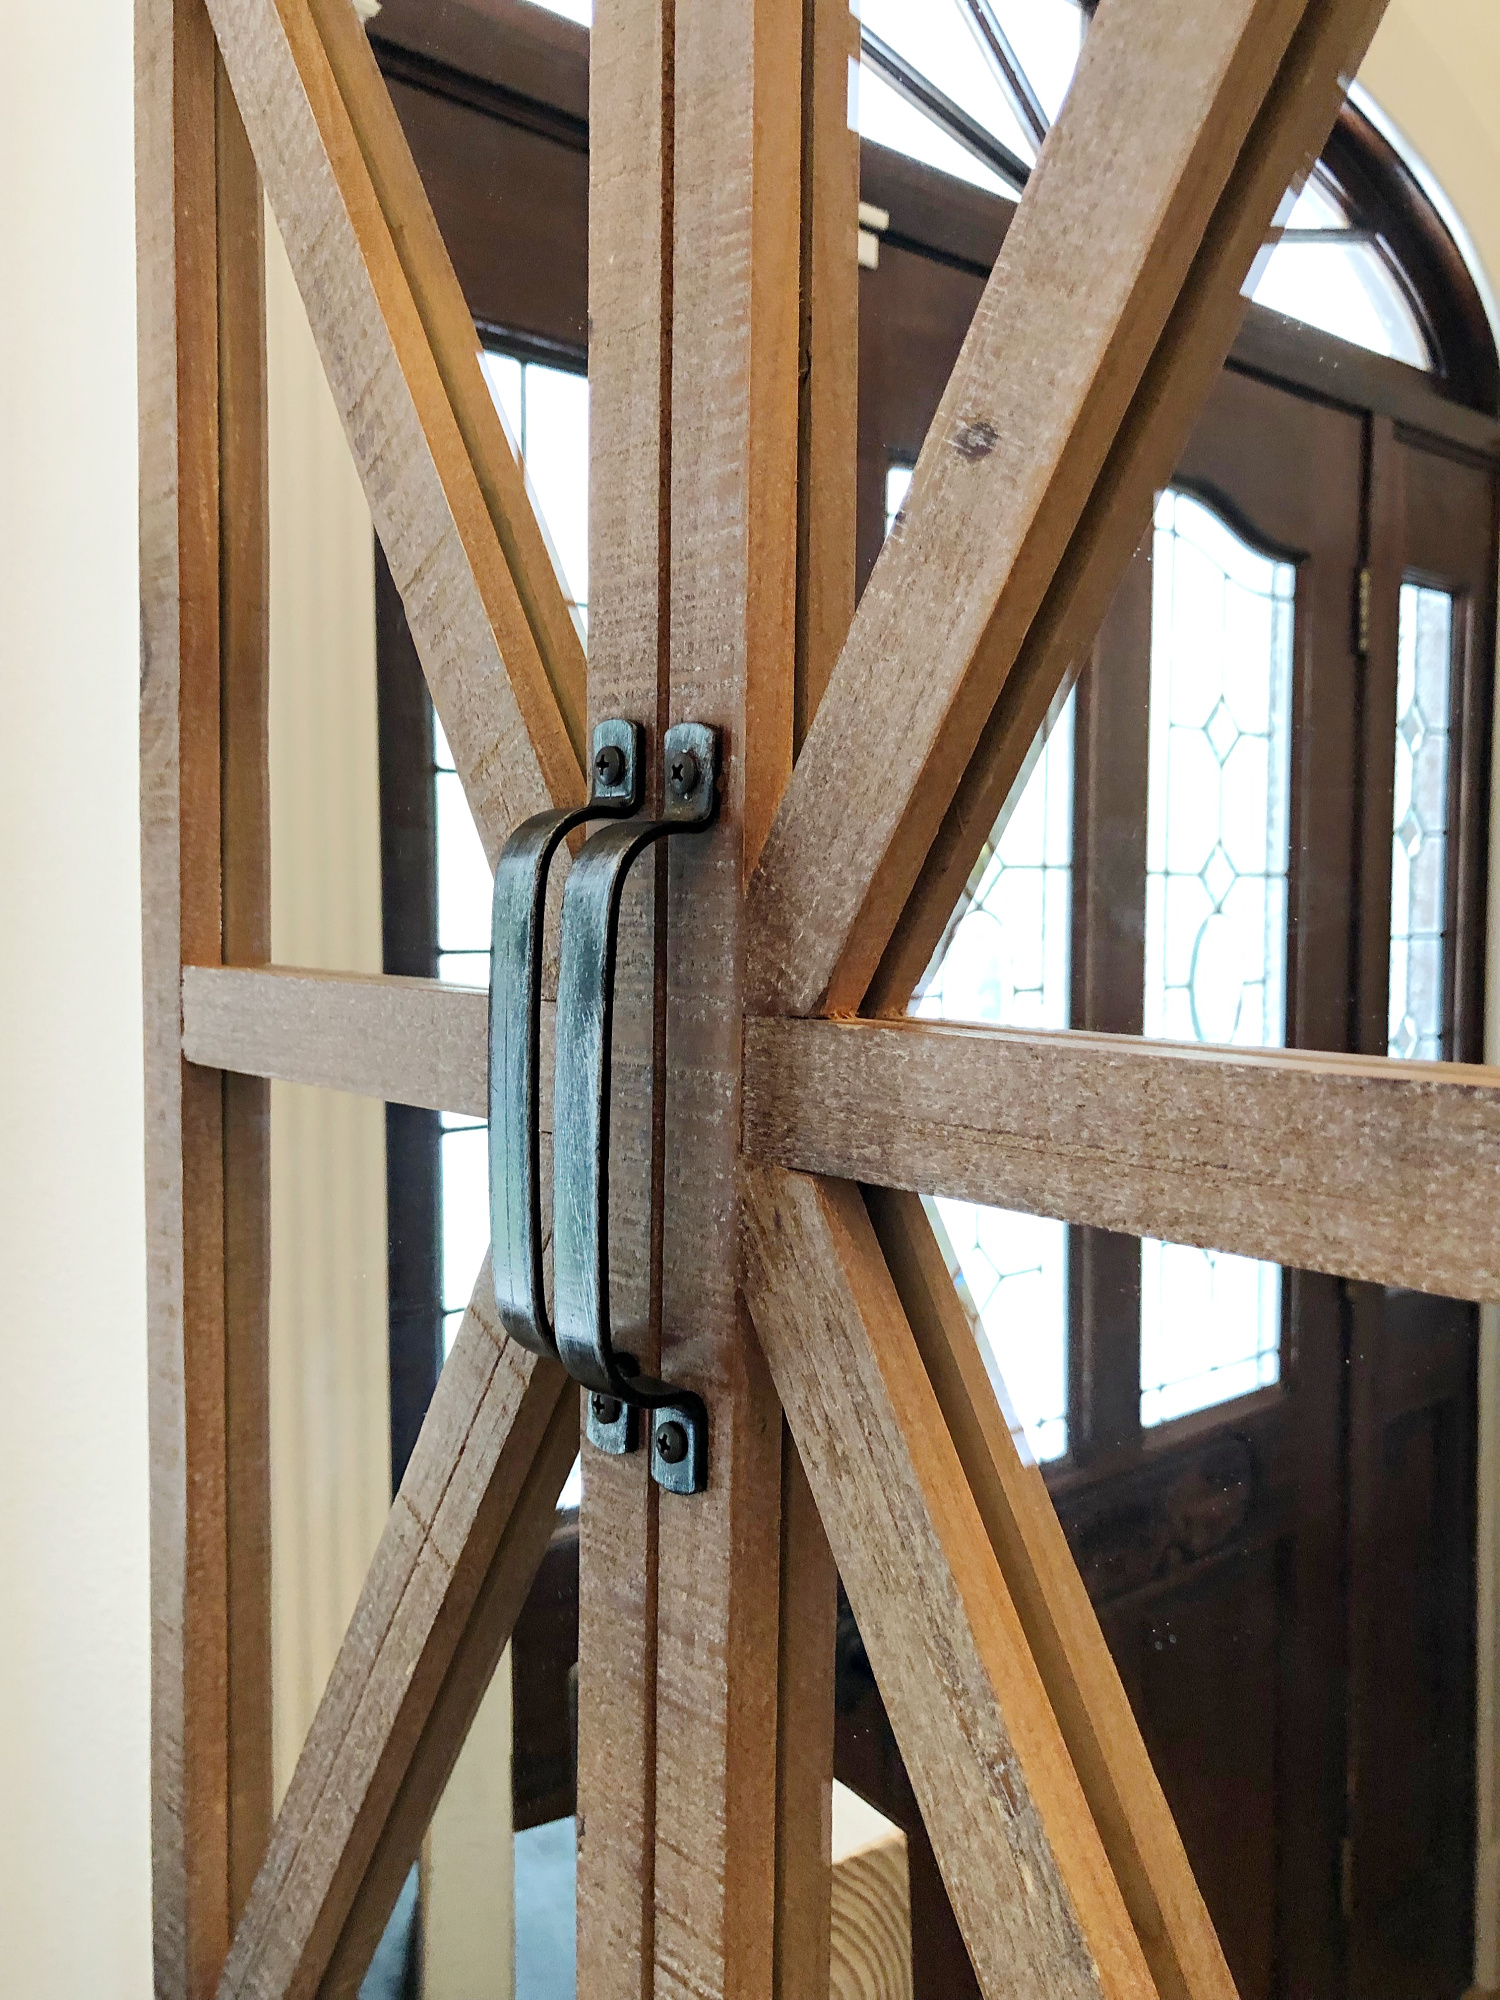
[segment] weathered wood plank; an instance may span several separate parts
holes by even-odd
[[[562,1369],[515,1348],[498,1325],[488,1265],[481,1271],[282,1807],[218,1989],[225,2000],[309,2000],[328,1978],[331,1990],[352,1990],[362,1972],[358,1951],[374,1944],[462,1741],[462,1734],[546,1546],[556,1499],[577,1448],[577,1402]]]
[[[720,726],[725,750],[719,822],[708,836],[671,842],[668,877],[662,1373],[703,1395],[711,1421],[708,1492],[660,1504],[655,1829],[655,1992],[658,1997],[764,1996],[773,1970],[780,1424],[773,1391],[737,1292],[738,1112],[745,955],[744,886],[791,762],[795,641],[802,10],[799,0],[675,0],[671,535],[671,718]]]
[[[1012,1601],[857,1189],[763,1167],[746,1173],[746,1297],[826,1528],[981,1986],[988,1994],[1055,2000],[1072,1995],[1154,1996],[1153,1983]]]
[[[1423,1064],[1308,1052],[1219,1049],[1077,1033],[1046,1034],[932,1023],[791,1022],[760,1018],[746,1024],[745,1123],[746,1152],[791,1168],[1062,1217],[1072,1222],[1223,1250],[1299,1267],[1468,1298],[1496,1297],[1500,1274],[1500,1071],[1482,1066]]]
[[[1028,645],[1039,647],[1047,674],[1029,665],[1011,690],[1020,711],[997,721],[1006,755],[1021,758],[1065,668],[1091,635],[1069,623],[1073,607],[1091,603],[1096,617],[1141,528],[1159,459],[1169,467],[1194,405],[1174,384],[1201,390],[1233,333],[1235,292],[1286,180],[1288,132],[1293,171],[1322,139],[1337,71],[1374,28],[1381,0],[1243,0],[1187,13],[1167,0],[1117,0],[1093,21],[1068,98],[1011,227],[919,461],[900,527],[884,547],[756,874],[753,987],[766,1011],[851,1013],[859,1006],[968,764]],[[980,841],[994,816],[988,797],[968,811]],[[1256,123],[1281,74],[1278,119]]]
[[[548,680],[578,757],[585,758],[585,663],[582,642],[562,590],[547,537],[526,491],[525,476],[480,369],[474,324],[389,93],[354,9],[346,0],[311,0],[312,12],[435,359]]]
[[[481,1120],[488,1118],[488,996],[485,990],[393,975],[342,974],[283,967],[189,967],[182,968],[182,1052],[190,1063],[255,1076],[374,1096],[385,1101],[465,1113]],[[550,1081],[555,1007],[543,1003],[542,1129],[550,1130],[552,1098]]]
[[[871,1189],[865,1203],[950,1437],[1009,1591],[1161,2000],[1235,2000],[1234,1984],[1114,1664],[1038,1467],[1017,1450],[919,1196]]]
[[[384,549],[490,862],[511,826],[530,813],[583,797],[581,766],[487,502],[502,492],[493,466],[483,482],[469,451],[478,406],[468,398],[469,438],[458,416],[308,0],[207,0],[220,44]],[[402,218],[403,246],[431,299],[444,289],[444,272],[422,258],[432,244]],[[365,93],[364,132],[374,151],[378,140]]]
[[[619,0],[598,12],[590,34],[590,632],[588,698],[591,721],[624,715],[644,725],[649,743],[647,810],[661,809],[661,745],[667,714],[667,595],[669,562],[672,8],[668,0]],[[648,2000],[654,1984],[657,1544],[658,1496],[643,1453],[617,1458],[585,1448],[586,1503],[580,1514],[578,1749],[578,1990],[582,1994]],[[657,919],[665,917],[665,851],[637,868],[622,909],[611,1155],[611,1310],[643,1368],[655,1373],[660,1347],[660,1097],[656,1075],[666,1012]]]
[[[1304,172],[1334,123],[1346,85],[1373,33],[1385,0],[1324,0],[1310,6],[1255,126],[1101,476],[1079,549],[1087,542],[1086,559],[1066,562],[1006,681],[890,937],[863,1003],[865,1013],[900,1014],[926,967],[985,837],[1023,778],[1027,756],[1046,715],[1053,714],[1097,632],[1126,563],[1149,516],[1152,495],[1170,480],[1195,419],[1248,308],[1238,285],[1264,238],[1264,224],[1285,188]]]
[[[855,602],[859,267],[858,262],[859,140],[848,121],[849,63],[858,59],[859,22],[845,0],[802,0],[801,246],[796,636],[793,747],[802,744],[848,632]],[[783,1423],[777,1713],[776,1888],[773,1988],[777,2000],[827,2000],[834,1966],[832,1832],[837,1571],[790,1432]]]
[[[180,1053],[178,993],[183,956],[216,961],[227,946],[255,950],[266,925],[264,320],[260,293],[260,188],[219,80],[211,28],[198,0],[139,0],[136,12],[136,84],[142,648],[141,769],[149,1419],[151,1436],[152,1860],[155,1991],[174,2000],[196,2000],[210,1992],[270,1821],[270,1736],[264,1108],[258,1086],[186,1069]]]

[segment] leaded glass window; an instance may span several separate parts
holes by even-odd
[[[1443,1057],[1449,803],[1450,698],[1453,637],[1453,598],[1444,591],[1409,582],[1401,587],[1399,606],[1389,999],[1389,1054],[1437,1061]]]
[[[1274,1046],[1284,1043],[1289,836],[1288,806],[1295,566],[1254,548],[1201,499],[1171,488],[1160,496],[1155,513],[1150,691],[1144,1023],[1146,1034],[1179,1041]],[[1149,1239],[1142,1243],[1141,1422],[1151,1425],[1279,1380],[1280,1271],[1257,1261]]]

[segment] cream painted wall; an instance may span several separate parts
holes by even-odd
[[[148,1620],[136,775],[135,416],[130,9],[125,0],[0,0],[7,63],[0,79],[0,747],[0,1286],[6,1371],[0,1418],[0,1920],[6,1992],[92,2000],[149,1994]],[[1500,285],[1500,11],[1494,0],[1394,0],[1362,78],[1439,177]],[[349,1517],[362,1520],[377,1468],[366,1459]],[[319,1675],[314,1647],[296,1673],[301,1703]],[[319,1502],[342,1507],[348,1498],[335,1478]],[[318,1394],[344,1396],[336,1376]]]
[[[274,1770],[278,1800],[284,1792],[388,1512],[390,1491],[384,1109],[373,1100],[276,1083],[272,1091],[271,1380]],[[367,507],[274,220],[267,212],[267,327],[271,552],[270,736],[273,957],[278,963],[377,973],[382,966],[372,528]]]
[[[121,0],[0,3],[0,681],[0,1417],[0,1983],[9,1995],[112,2000],[149,1993],[148,1609],[137,728],[138,668],[131,9]]]

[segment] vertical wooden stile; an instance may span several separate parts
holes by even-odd
[[[620,715],[644,724],[648,739],[647,810],[659,810],[666,693],[672,174],[673,0],[623,0],[599,11],[591,33],[590,224],[590,568],[589,723]],[[605,2000],[645,2000],[652,1987],[656,1725],[656,1562],[658,1495],[643,1453],[614,1459],[586,1448],[587,1503],[579,1516],[578,1991]],[[613,1307],[629,1348],[649,1371],[656,1367],[661,1320],[648,1212],[658,1207],[661,1148],[653,1079],[665,1009],[656,928],[667,856],[658,848],[655,881],[643,866],[630,885],[622,926],[611,1143],[612,1195],[624,1190],[649,1211],[612,1214]]]
[[[269,704],[269,533],[264,211],[260,179],[222,64],[217,64],[219,340],[222,957],[227,964],[262,965],[270,959]],[[231,1922],[242,1912],[264,1850],[272,1819],[270,1466],[269,1461],[270,1086],[265,1080],[224,1072],[223,1125],[230,1777],[229,1865]]]
[[[850,63],[858,59],[858,21],[847,0],[803,0],[803,56],[795,743],[800,746],[847,634],[855,603],[855,507],[857,462],[859,141],[848,120]],[[838,1572],[790,1430],[783,1424],[782,1452],[774,1987],[778,2000],[826,2000],[830,1981],[833,1745]]]
[[[656,1995],[764,1995],[772,1988],[780,1413],[737,1289],[738,1164],[745,883],[791,765],[795,625],[802,15],[798,0],[678,0],[676,11],[672,359],[671,719],[719,725],[725,749],[719,823],[709,840],[676,842],[670,858],[664,1180],[663,1373],[701,1392],[710,1410],[709,1492],[660,1505],[658,1596],[655,1983]]]
[[[262,950],[266,924],[264,729],[266,616],[263,326],[258,269],[261,192],[218,75],[213,35],[200,0],[139,0],[136,19],[141,462],[143,967],[147,1109],[148,1342],[152,1472],[153,1863],[155,1991],[174,2000],[211,1992],[269,1827],[270,1787],[267,1446],[265,1428],[266,1131],[261,1089],[182,1062],[180,1043],[181,965]]]

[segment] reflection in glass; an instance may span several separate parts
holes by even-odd
[[[1170,488],[1158,498],[1153,543],[1153,611],[1150,683],[1146,938],[1145,1033],[1178,1041],[1277,1047],[1284,1041],[1289,833],[1288,802],[1295,568],[1255,550],[1202,501]],[[1141,1422],[1150,1426],[1279,1380],[1280,1271],[1273,1265],[1148,1239],[1142,1243]]]
[[[1450,698],[1454,600],[1444,591],[1406,582],[1400,592],[1393,827],[1389,1013],[1389,1054],[1438,1061],[1443,1057]]]
[[[909,1011],[920,1017],[1042,1028],[1066,1028],[1069,1018],[1069,951],[1071,924],[1074,698],[1070,695],[1023,784],[1013,809],[984,847],[960,906]],[[1066,1453],[1067,1262],[1065,1225],[1052,1219],[942,1199],[928,1205],[993,1378],[1005,1377],[1003,1394],[1039,1462]]]

